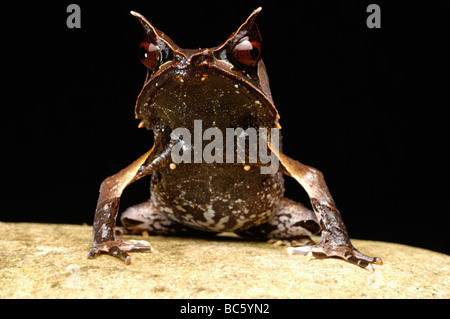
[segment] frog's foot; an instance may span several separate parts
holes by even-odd
[[[124,260],[128,266],[131,262],[131,258],[127,252],[146,252],[157,253],[157,250],[151,247],[147,241],[128,240],[120,239],[116,239],[118,240],[101,243],[94,246],[90,251],[87,257],[93,259],[95,255],[100,254],[108,254],[112,256],[117,257]]]
[[[378,257],[370,257],[365,255],[360,252],[350,244],[342,245],[335,245],[330,241],[326,240],[323,236],[321,240],[318,244],[308,246],[298,247],[288,247],[286,251],[290,254],[300,254],[307,255],[310,259],[311,257],[318,258],[340,258],[364,268],[369,266],[369,269],[373,269],[372,264],[376,264],[380,265],[383,264],[381,259]]]
[[[274,217],[268,222],[251,228],[242,232],[238,232],[238,234],[244,237],[269,239],[269,243],[277,246],[282,245],[289,245],[293,246],[302,245],[309,245],[314,243],[310,237],[321,230],[314,213],[301,204],[288,199],[284,198],[279,209]]]

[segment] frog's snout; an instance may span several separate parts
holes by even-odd
[[[214,54],[212,50],[210,49],[205,49],[195,54],[190,58],[190,62],[195,65],[199,65],[207,63],[210,63],[214,61]]]

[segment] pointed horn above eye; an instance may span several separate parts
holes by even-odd
[[[147,34],[151,34],[155,36],[157,35],[157,31],[153,26],[145,17],[138,13],[134,11],[130,11],[131,14],[137,18],[145,30],[145,31]]]
[[[255,9],[247,19],[241,26],[238,31],[238,33],[241,29],[245,29],[247,30],[252,28],[256,21],[256,18],[258,14],[262,9],[262,7],[258,7],[260,8]]]
[[[215,50],[216,51],[222,50],[225,46],[229,45],[233,45],[236,41],[242,38],[243,36],[254,35],[255,37],[260,39],[260,36],[259,31],[256,25],[256,19],[258,14],[262,9],[262,7],[258,8],[252,12],[245,22],[239,27],[237,31],[232,34],[226,41]]]
[[[137,18],[143,27],[145,33],[145,37],[152,39],[155,43],[160,43],[158,44],[159,46],[162,42],[173,50],[179,50],[180,48],[165,34],[154,27],[145,17],[138,13],[134,11],[130,11],[131,14]]]
[[[262,9],[262,7],[259,7],[251,13],[251,14],[247,19],[239,28],[233,35],[232,37],[235,37],[240,34],[245,33],[251,32],[254,27],[256,27],[256,23],[256,19],[258,14]],[[257,27],[256,30],[258,33],[257,29]]]

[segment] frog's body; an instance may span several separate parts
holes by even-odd
[[[150,201],[130,208],[123,213],[121,218],[127,232],[134,233],[147,232],[160,235],[232,232],[251,237],[295,241],[311,245],[310,236],[323,228],[320,244],[293,248],[293,252],[309,254],[318,257],[340,257],[362,266],[382,262],[379,258],[367,257],[353,248],[341,218],[320,172],[287,157],[278,146],[281,138],[266,145],[281,164],[278,170],[270,174],[262,174],[260,168],[265,165],[260,161],[250,161],[247,153],[244,162],[204,161],[174,163],[171,154],[177,144],[183,143],[183,150],[198,150],[199,145],[173,134],[179,127],[195,132],[195,126],[200,120],[203,128],[215,128],[223,132],[230,128],[255,129],[259,137],[263,128],[274,131],[280,128],[278,121],[279,117],[273,102],[265,68],[261,58],[261,38],[255,23],[259,8],[247,20],[225,43],[212,49],[184,50],[175,45],[171,39],[156,29],[141,15],[134,13],[146,30],[141,48],[144,52],[142,61],[148,68],[147,80],[136,104],[136,117],[142,120],[141,125],[155,132],[155,144],[152,149],[124,170],[106,179],[102,184],[94,224],[94,247],[90,253],[90,257],[102,252],[131,260],[126,251],[145,251],[152,250],[147,242],[117,239],[114,231],[120,197],[125,186],[142,177],[152,173]],[[293,177],[304,187],[310,197],[314,212],[300,204],[284,198],[283,173]],[[201,141],[202,148],[208,141]]]
[[[143,120],[145,126],[155,131],[161,138],[169,140],[174,129],[182,127],[194,132],[194,121],[201,120],[203,130],[213,127],[225,132],[227,128],[272,127],[276,119],[276,111],[269,100],[259,90],[257,86],[247,82],[248,76],[243,79],[225,71],[214,62],[214,49],[210,50],[191,50],[186,54],[179,53],[178,61],[158,74],[146,87],[139,98],[136,111],[139,118]],[[244,164],[228,163],[203,163],[177,164],[174,170],[167,166],[152,175],[151,204],[160,213],[167,213],[170,219],[197,229],[216,232],[225,231],[241,231],[270,220],[279,206],[283,196],[283,185],[281,173],[269,174],[261,174],[258,167],[245,171]],[[125,225],[131,220],[138,221],[137,217],[128,212],[122,215],[122,220]]]

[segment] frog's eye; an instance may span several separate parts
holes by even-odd
[[[140,46],[139,49],[139,58],[142,63],[149,69],[153,72],[158,66],[160,64],[161,54],[159,47],[154,44],[147,41],[143,41]]]
[[[262,46],[260,42],[255,40],[251,41],[249,40],[245,40],[240,42],[233,48],[232,53],[233,60],[238,64],[245,67],[254,67],[258,63],[261,58],[261,50]]]

